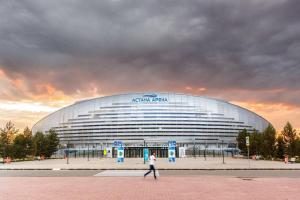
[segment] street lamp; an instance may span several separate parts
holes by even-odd
[[[196,155],[195,142],[195,137],[194,139],[193,143],[194,141],[193,150],[194,157],[196,160]]]
[[[206,160],[206,152],[208,145],[207,144],[207,140],[205,140],[205,148],[204,152],[205,162]]]
[[[223,164],[225,164],[224,159],[224,150],[223,145],[224,141],[222,139],[222,147],[221,145],[222,150]]]
[[[204,154],[205,162],[206,160],[206,148],[207,148],[205,144]]]
[[[63,146],[67,147],[66,148],[66,153],[65,151],[67,159],[67,164],[69,164],[69,142]]]
[[[89,160],[89,142],[88,144],[88,162]]]
[[[219,140],[217,141],[221,141],[221,145],[222,159],[222,163],[225,164],[224,155],[224,140],[222,139],[217,139]],[[219,146],[219,142],[218,143],[218,148]]]

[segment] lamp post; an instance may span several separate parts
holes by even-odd
[[[88,162],[89,160],[89,142],[88,144]]]
[[[146,142],[144,138],[144,146],[143,151],[144,163],[144,165],[146,161],[145,158],[145,151],[146,147],[145,149],[146,145]]]
[[[196,154],[195,143],[195,139],[194,137],[194,141],[193,150],[194,157],[196,160]]]
[[[68,165],[69,163],[69,159],[70,153],[69,146],[70,148],[69,142],[69,140],[67,146],[68,151],[67,162]]]
[[[247,149],[248,153],[247,151],[248,157],[248,166],[250,169],[250,160],[249,151],[250,141],[249,136],[246,136],[246,143]]]
[[[204,152],[205,162],[206,160],[206,155],[207,143],[207,139],[205,142],[205,148]]]
[[[224,159],[224,146],[223,148],[224,141],[222,139],[222,147],[221,145],[222,150],[223,164],[225,164]]]
[[[67,147],[66,148],[66,154],[67,160],[67,164],[69,164],[69,142],[63,146]]]

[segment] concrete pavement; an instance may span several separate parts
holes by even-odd
[[[183,200],[215,199],[230,200],[240,199],[247,200],[257,200],[264,199],[281,200],[286,199],[293,200],[299,199],[300,191],[299,192],[300,179],[280,178],[241,178],[206,176],[185,176],[183,177],[161,177],[156,181],[151,177],[144,178],[140,177],[42,177],[4,177],[0,178],[0,189],[1,199],[6,200],[26,200],[55,199],[66,200],[70,199],[74,200],[85,199],[101,199],[110,200],[114,199],[131,200],[150,200],[162,199],[166,200],[170,199]]]
[[[144,199],[142,200],[171,199],[181,200],[190,199],[212,199],[233,200],[238,199],[251,200],[270,199],[274,200],[285,199],[293,200],[299,199],[300,193],[298,187],[300,183],[300,170],[212,170],[159,170],[160,176],[156,182],[151,174],[144,179],[143,174],[147,170],[84,170],[0,170],[0,200],[36,200],[45,199],[76,200],[82,199],[86,200],[101,199],[109,200],[118,199],[127,200]]]
[[[161,170],[180,169],[191,170],[195,169],[200,170],[231,170],[264,169],[271,169],[286,170],[291,169],[300,170],[300,164],[296,163],[292,164],[286,164],[283,162],[276,161],[254,160],[250,160],[250,169],[249,166],[249,161],[246,159],[238,159],[229,157],[225,157],[225,164],[223,164],[221,157],[209,157],[205,160],[202,156],[201,158],[178,158],[175,163],[169,163],[166,158],[158,158],[156,163],[156,167]],[[99,170],[116,169],[132,169],[141,170],[148,169],[148,164],[144,164],[142,158],[126,158],[124,163],[117,163],[116,159],[108,158],[90,158],[90,161],[87,161],[87,158],[71,158],[68,165],[66,159],[55,159],[39,161],[35,161],[15,162],[8,164],[0,164],[0,170],[9,169],[39,169],[43,170],[50,169],[48,170],[57,169],[91,169]]]
[[[300,170],[158,170],[160,176],[196,176],[217,176],[224,177],[257,178],[300,178]],[[98,174],[101,176],[120,176],[127,177],[138,176],[142,177],[147,170],[0,170],[0,177],[90,177],[95,176]]]

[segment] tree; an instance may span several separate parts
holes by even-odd
[[[295,146],[296,146],[295,152],[297,156],[300,156],[300,139],[298,136],[295,142]]]
[[[297,137],[296,131],[288,121],[284,128],[282,132],[283,139],[285,144],[285,153],[290,156],[295,156],[296,145],[295,140],[296,142],[296,135]]]
[[[262,154],[264,158],[268,158],[269,159],[273,157],[275,157],[276,153],[276,131],[274,127],[270,124],[269,124],[267,128],[263,131],[262,136],[262,141],[261,154]]]
[[[283,136],[279,135],[281,136],[278,136],[276,142],[277,140],[276,147],[276,157],[282,159],[284,156],[285,149],[285,145],[284,141]]]
[[[250,145],[249,150],[250,155],[259,155],[261,154],[262,138],[262,134],[258,132],[258,131],[254,129],[252,133],[250,135]]]
[[[243,130],[239,132],[237,137],[236,139],[238,144],[238,148],[241,150],[241,154],[243,155],[247,155],[246,137],[247,136],[249,136],[249,134],[246,129],[243,129]]]
[[[22,159],[26,158],[27,154],[26,147],[27,149],[27,142],[26,138],[23,134],[19,134],[19,135],[15,137],[14,142],[12,146],[13,148],[13,157],[15,158]]]
[[[55,131],[51,129],[48,134],[43,134],[42,132],[38,132],[34,135],[33,139],[34,143],[35,153],[36,156],[44,156],[48,158],[50,158],[53,154],[55,152],[58,150],[59,140],[57,135]]]
[[[0,153],[3,158],[7,157],[8,156],[12,157],[13,155],[12,146],[14,139],[17,134],[19,130],[15,128],[15,125],[10,121],[7,123],[6,123],[5,127],[0,129]]]
[[[32,131],[27,127],[26,127],[23,132],[23,134],[25,138],[25,146],[24,151],[25,151],[27,156],[34,156],[34,146],[33,142]]]
[[[58,149],[59,141],[59,139],[56,132],[52,129],[49,131],[49,135],[48,133],[45,138],[47,142],[47,150],[45,155],[48,159],[49,158],[53,155],[54,151],[55,153]]]
[[[5,135],[5,136],[7,140],[8,144],[12,144],[15,137],[18,133],[19,131],[11,121],[10,121],[7,123],[6,124],[4,129],[1,129],[1,135]]]
[[[23,132],[23,135],[28,138],[32,137],[32,131],[27,127],[26,127]]]
[[[34,135],[33,140],[34,144],[34,148],[35,156],[45,156],[47,149],[47,144],[44,134],[42,132],[38,132]]]

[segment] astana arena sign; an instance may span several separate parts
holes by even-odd
[[[164,97],[160,97],[156,94],[146,94],[141,97],[133,98],[132,101],[134,103],[166,103],[168,102],[168,98]]]

